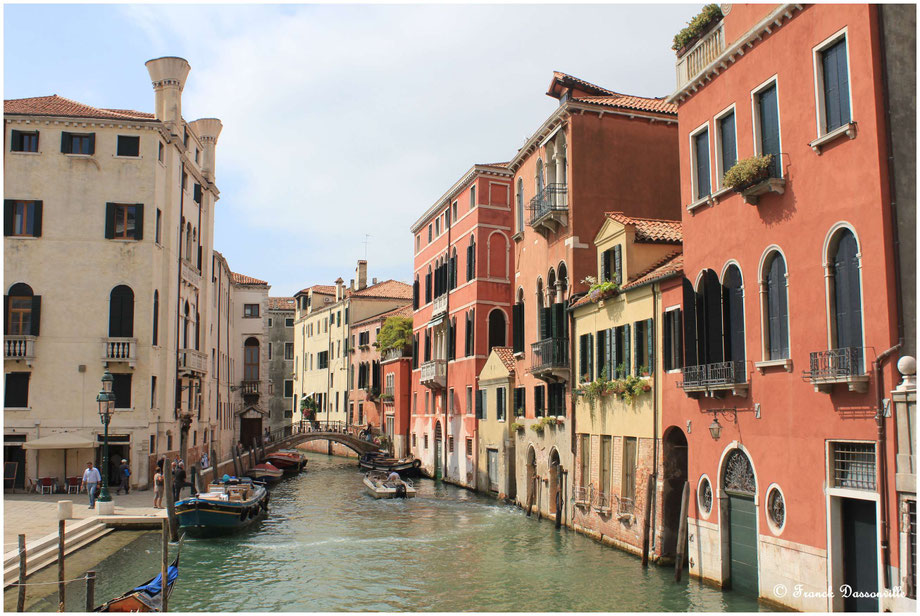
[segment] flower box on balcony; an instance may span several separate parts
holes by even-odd
[[[672,47],[676,52],[678,58],[680,58],[688,52],[694,45],[714,28],[723,18],[723,14],[718,4],[710,4],[705,6],[701,12],[688,22],[688,25],[674,36]]]
[[[724,185],[742,195],[746,203],[757,205],[760,196],[769,192],[780,194],[784,193],[785,179],[771,177],[771,167],[774,161],[773,155],[756,155],[737,161],[725,174],[723,180]]]

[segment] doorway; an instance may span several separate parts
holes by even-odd
[[[878,599],[872,595],[878,593],[878,566],[876,514],[876,501],[846,498],[841,498],[841,523],[843,550],[842,558],[843,584],[849,586],[854,592],[844,598],[844,611],[878,612]],[[871,596],[854,596],[866,594]]]
[[[251,447],[254,440],[258,443],[261,442],[262,434],[262,417],[241,417],[240,422],[240,441],[247,450]]]
[[[549,472],[549,510],[551,514],[556,514],[557,507],[561,507],[562,503],[561,492],[561,467],[559,455],[557,450],[553,449],[550,455]]]
[[[25,468],[26,458],[25,451],[22,446],[26,439],[25,435],[4,435],[4,477],[5,481],[4,488],[8,487],[14,489],[25,489]],[[10,481],[6,481],[8,476],[7,469],[9,469],[9,473]]]
[[[677,544],[680,522],[680,512],[683,489],[688,477],[688,448],[686,436],[680,428],[672,426],[665,433],[663,442],[662,530],[660,556],[664,558],[674,558],[676,554]]]
[[[435,427],[434,456],[434,480],[440,480],[443,478],[442,457],[442,431],[440,422],[437,422]]]
[[[723,474],[723,486],[726,496],[721,503],[727,505],[723,527],[728,530],[729,564],[729,588],[755,596],[759,594],[758,574],[756,484],[752,465],[746,454],[740,449],[733,449],[726,458]]]

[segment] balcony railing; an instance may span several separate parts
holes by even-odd
[[[443,389],[446,385],[446,370],[447,364],[446,360],[438,359],[424,362],[421,367],[420,383],[423,385],[433,389]]]
[[[381,363],[386,363],[404,358],[411,358],[411,349],[403,348],[396,348],[392,349],[389,349],[383,352],[381,359]]]
[[[11,360],[19,360],[26,361],[30,366],[35,357],[35,343],[36,337],[31,335],[9,335],[4,337],[4,358]]]
[[[568,206],[567,197],[567,183],[554,183],[546,186],[541,193],[532,198],[530,202],[530,226],[539,232],[556,231],[558,227],[567,225]]]
[[[180,264],[181,276],[182,280],[197,288],[200,287],[201,276],[197,269],[184,259],[180,259]]]
[[[261,388],[261,381],[245,380],[241,382],[241,392],[243,396],[253,396],[255,397],[260,396]]]
[[[102,359],[106,362],[128,362],[131,367],[134,367],[136,361],[137,339],[133,338],[117,337],[110,337],[103,339],[103,354]]]
[[[549,373],[554,373],[562,377],[569,367],[568,348],[568,340],[564,338],[549,338],[532,344],[532,360],[530,372],[538,376]]]
[[[724,362],[720,362],[686,367],[682,369],[683,381],[680,385],[683,390],[688,393],[705,391],[714,392],[732,389],[734,395],[746,395],[747,383],[747,377],[746,362],[739,360],[731,360]]]
[[[444,292],[443,294],[435,298],[432,303],[432,319],[433,319],[447,312],[447,306],[448,294]]]
[[[681,88],[720,55],[725,50],[725,39],[723,22],[720,21],[717,26],[704,36],[687,51],[677,62],[677,90]]]
[[[208,359],[206,353],[191,349],[181,349],[179,353],[179,367],[180,371],[187,373],[206,374],[207,370]]]
[[[395,391],[395,387],[393,386],[388,386],[384,388],[383,392],[383,396],[388,396],[391,400],[394,395]]]
[[[612,499],[609,493],[597,490],[593,490],[592,507],[602,513],[610,512],[612,509]]]
[[[814,385],[816,391],[829,393],[834,383],[847,383],[850,391],[858,391],[863,392],[867,391],[868,378],[863,369],[863,349],[859,347],[848,347],[810,353],[809,370],[804,373],[803,377]]]
[[[591,486],[579,486],[574,488],[573,489],[573,493],[572,500],[574,505],[579,506],[588,506],[591,502]]]

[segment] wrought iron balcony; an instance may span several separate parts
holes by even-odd
[[[608,513],[612,511],[612,499],[609,493],[597,490],[593,490],[592,499],[592,508],[602,513]]]
[[[552,382],[569,380],[568,338],[549,338],[532,344],[532,361],[529,372],[538,378]]]
[[[530,212],[530,226],[545,236],[548,232],[554,232],[561,226],[566,226],[568,221],[567,184],[561,183],[548,184],[538,195],[531,199],[529,208]]]
[[[575,506],[579,506],[586,507],[590,505],[591,501],[591,493],[592,491],[590,486],[580,486],[573,488],[573,492],[572,501]]]
[[[423,363],[421,367],[420,383],[425,386],[431,389],[444,389],[446,386],[446,368],[447,364],[446,360],[440,359],[428,361]]]
[[[721,20],[713,29],[704,35],[685,53],[678,59],[676,67],[677,73],[677,89],[680,89],[721,54],[725,48],[725,39],[723,22]]]
[[[103,353],[102,358],[105,363],[112,362],[127,362],[132,369],[136,364],[137,338],[113,337],[103,338]]]
[[[682,369],[683,379],[679,386],[688,394],[697,393],[719,394],[730,390],[733,395],[740,396],[746,396],[748,387],[746,361],[732,360],[730,361],[691,366],[687,366]]]
[[[261,392],[261,381],[255,380],[245,380],[241,382],[241,392],[244,397],[259,397]]]
[[[207,373],[207,369],[208,359],[205,353],[192,349],[180,349],[179,354],[179,370],[181,374],[192,374],[203,375]]]
[[[803,374],[803,378],[811,382],[814,386],[816,392],[830,393],[834,384],[847,383],[849,391],[866,392],[868,385],[868,375],[863,372],[863,347],[847,347],[810,353],[809,370]]]
[[[4,337],[4,356],[5,360],[18,360],[25,361],[30,367],[35,357],[35,345],[36,337],[31,335],[8,335]]]

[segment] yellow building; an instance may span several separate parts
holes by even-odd
[[[578,384],[573,426],[576,448],[572,501],[575,506],[572,526],[589,535],[632,552],[641,552],[645,515],[655,516],[653,498],[650,502],[646,493],[650,477],[657,472],[660,442],[662,398],[660,372],[661,340],[659,318],[661,311],[659,281],[681,274],[681,222],[630,217],[610,212],[595,239],[598,257],[596,282],[589,293],[573,303],[575,354],[572,361]]]
[[[515,465],[515,443],[518,430],[515,422],[518,412],[515,402],[515,376],[513,350],[509,347],[493,347],[490,354],[479,375],[479,387],[476,394],[479,398],[476,403],[478,426],[478,445],[476,489],[503,499],[514,499],[516,492]]]

